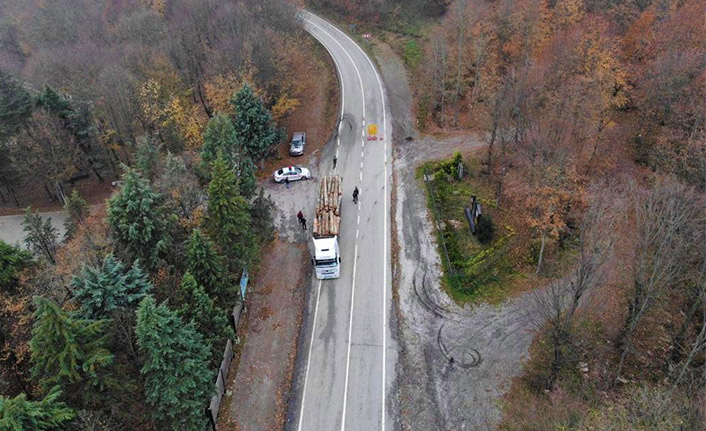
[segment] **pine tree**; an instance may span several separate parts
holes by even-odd
[[[25,232],[25,243],[30,250],[36,255],[44,258],[52,264],[56,264],[55,256],[57,249],[57,245],[58,233],[51,223],[51,218],[44,219],[37,213],[32,214],[29,206],[26,210],[25,217],[22,224]]]
[[[64,222],[64,226],[66,230],[64,238],[67,240],[73,238],[76,233],[79,224],[88,217],[89,211],[87,203],[80,195],[75,188],[67,198],[64,206],[64,210],[67,214],[67,218]]]
[[[20,247],[8,244],[0,239],[0,290],[6,292],[15,290],[18,279],[19,273],[30,264],[32,257],[31,253],[21,249]]]
[[[232,98],[230,102],[234,107],[236,112],[234,117],[233,124],[239,141],[243,143],[249,156],[256,161],[262,160],[276,144],[277,145],[282,139],[281,133],[275,127],[271,114],[264,105],[261,99],[256,95],[248,84],[244,84],[240,91]]]
[[[150,181],[153,181],[157,175],[159,160],[159,153],[160,149],[158,145],[149,138],[145,138],[138,141],[136,156],[136,162],[137,170],[141,173],[143,177]]]
[[[152,290],[152,285],[147,276],[140,268],[139,261],[135,261],[130,269],[125,270],[123,263],[117,260],[111,255],[107,255],[100,268],[84,266],[80,276],[74,276],[71,283],[75,298],[81,307],[81,314],[90,319],[96,319],[109,318],[113,312],[120,309],[136,307],[139,302]]]
[[[239,183],[239,189],[242,196],[248,200],[253,196],[257,186],[257,182],[255,174],[257,168],[250,157],[245,156],[240,159],[239,165],[236,168],[236,173]]]
[[[215,297],[221,296],[224,281],[222,268],[223,260],[217,251],[215,244],[199,229],[194,229],[192,235],[186,245],[187,253],[187,271],[192,274],[198,284],[204,287],[209,294]]]
[[[232,339],[234,335],[227,318],[227,313],[214,305],[213,301],[206,292],[203,286],[199,285],[191,274],[187,272],[183,276],[180,289],[184,302],[181,312],[185,319],[195,322],[197,329],[204,337],[212,351],[212,358],[215,360],[220,360],[219,355],[225,341],[230,338]]]
[[[269,197],[264,195],[264,189],[261,188],[258,197],[253,201],[251,210],[250,211],[254,233],[256,234],[260,242],[268,242],[273,239],[274,231],[274,215],[275,205],[273,200]]]
[[[108,200],[108,221],[116,240],[131,258],[138,258],[150,267],[154,267],[171,244],[171,238],[170,229],[175,216],[168,216],[162,206],[163,195],[153,191],[148,181],[142,179],[138,173],[129,168],[123,177],[123,185],[120,191]]]
[[[217,157],[219,152],[222,151],[227,159],[232,165],[237,165],[236,161],[242,149],[241,144],[237,137],[235,129],[231,120],[227,115],[219,113],[209,120],[204,132],[204,142],[201,152],[202,160],[210,165]]]
[[[106,328],[108,321],[104,320],[96,321],[82,319],[74,317],[49,300],[41,297],[35,297],[34,301],[36,308],[34,325],[30,342],[31,358],[33,363],[32,374],[44,389],[57,385],[66,386],[77,384],[81,386],[86,383],[102,389],[109,380],[106,368],[113,363],[113,355],[107,348],[109,337]]]
[[[221,154],[213,164],[211,174],[212,178],[208,188],[209,198],[209,203],[207,223],[210,235],[229,260],[229,266],[233,272],[239,272],[251,262],[256,250],[255,238],[252,229],[248,202],[239,193],[235,176]]]
[[[153,407],[153,416],[165,425],[164,429],[187,430],[202,430],[206,424],[204,409],[214,391],[212,374],[210,366],[210,352],[201,335],[196,329],[193,322],[185,324],[176,312],[172,311],[164,303],[157,305],[153,297],[148,296],[140,303],[137,313],[136,333],[139,347],[143,360],[141,372],[145,377],[145,389],[147,402]]]
[[[4,72],[0,70],[0,141],[1,141],[13,135],[26,124],[31,115],[33,102],[31,97],[28,92],[24,89],[20,83]]]
[[[55,431],[64,429],[67,423],[73,419],[75,415],[74,411],[63,402],[59,400],[61,393],[59,386],[54,386],[41,401],[28,401],[24,393],[12,398],[0,396],[0,429],[4,431]]]
[[[218,114],[210,120],[204,133],[204,144],[202,148],[202,160],[207,164],[211,165],[221,151],[229,165],[234,171],[239,184],[239,189],[242,196],[248,199],[252,196],[256,187],[256,179],[255,175],[256,167],[251,158],[245,154],[245,150],[237,137],[235,129],[230,118],[223,114]]]

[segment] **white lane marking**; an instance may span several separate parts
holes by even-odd
[[[356,232],[356,239],[360,238],[359,237],[359,229],[357,229]]]
[[[361,169],[363,169],[364,163],[363,165],[363,161],[361,161],[361,167],[360,165]]]
[[[358,214],[357,219],[357,223],[359,226],[360,222],[360,214]]]
[[[305,374],[305,378],[303,390],[302,399],[298,429],[300,431],[302,430],[303,415],[308,377],[310,365],[313,344],[316,331],[316,325],[319,303],[322,282],[320,279],[319,282],[317,292],[317,297],[315,303],[315,307],[314,320],[312,330],[310,343]]]
[[[355,286],[355,281],[357,266],[357,251],[358,245],[356,242],[354,260],[353,281],[351,295],[351,300],[349,326],[348,350],[347,354],[343,409],[342,414],[342,421],[341,430],[345,431],[345,421],[347,398],[347,393],[349,377],[351,341],[353,310],[354,305],[353,301]],[[329,33],[320,26],[311,21],[307,21],[311,24],[316,27],[322,32],[330,37],[343,51],[349,59],[355,70],[358,76],[361,89],[363,111],[362,120],[365,121],[366,114],[365,103],[365,91],[361,74],[355,62],[345,48]],[[365,131],[363,127],[362,135],[365,139]],[[362,183],[362,169],[359,176]],[[384,402],[383,404],[383,419],[384,417]],[[384,380],[383,378],[383,394],[384,392]],[[383,420],[383,429],[384,427],[384,418]],[[357,208],[360,212],[360,207]],[[384,377],[384,369],[383,374]]]
[[[318,28],[321,32],[325,34],[339,46],[349,59],[355,70],[358,77],[361,88],[361,92],[363,105],[363,115],[362,117],[364,121],[366,115],[365,100],[365,92],[362,77],[358,68],[355,62],[349,53],[341,44],[341,43],[328,32],[319,25],[310,20],[308,23]],[[319,18],[315,15],[308,13],[312,16],[317,18]],[[337,66],[340,72],[340,67]],[[326,24],[328,24],[325,20]]]
[[[346,367],[344,393],[343,408],[341,431],[345,430],[345,423],[348,385],[349,379],[349,370],[352,332],[353,314],[353,308],[355,288],[357,264],[357,258],[358,244],[355,244],[353,276],[351,292],[351,305],[349,319],[349,326],[348,341]]]
[[[365,153],[364,152],[363,150],[361,153],[361,158],[363,158]]]
[[[365,148],[365,142],[363,139],[362,143],[362,147]]]
[[[384,175],[385,179],[384,188],[385,192],[384,203],[384,244],[383,253],[385,260],[383,267],[383,329],[382,368],[382,407],[381,430],[385,431],[386,399],[386,322],[387,318],[386,315],[387,265],[388,260],[387,251],[387,208],[388,204],[387,187],[388,180],[387,169],[387,140],[385,139],[387,122],[386,117],[385,95],[379,74],[377,70],[368,56],[357,43],[356,43],[345,33],[336,27],[331,26],[351,42],[362,54],[366,59],[373,70],[376,76],[382,100],[383,112],[383,136],[385,160],[384,167]]]
[[[309,373],[312,349],[314,339],[319,303],[321,287],[322,282],[319,281],[315,306],[314,322],[312,328],[312,332],[307,361],[300,413],[298,431],[302,431],[303,420],[303,416],[305,405],[305,399]],[[340,146],[340,136],[343,126],[342,122],[343,120],[345,101],[345,86],[342,74],[342,69],[336,58],[323,40],[312,33],[312,34],[328,52],[334,62],[337,69],[339,71],[341,91],[341,99],[339,119],[339,132],[337,138],[337,146]],[[350,60],[358,76],[361,87],[361,92],[363,99],[363,119],[365,116],[365,94],[361,75],[355,63],[350,55],[335,38],[319,26],[310,21],[308,22],[315,26],[341,47]],[[346,387],[348,382],[348,368],[347,366],[346,383]],[[354,262],[354,281],[355,279],[355,270],[356,266]],[[356,247],[356,255],[354,259],[357,259],[357,244]],[[351,317],[353,304],[351,301]],[[349,353],[350,351],[350,336],[349,338]],[[336,152],[336,157],[338,157],[338,148]],[[345,406],[344,408],[344,417],[345,415]]]

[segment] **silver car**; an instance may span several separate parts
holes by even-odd
[[[290,155],[296,156],[304,154],[304,149],[306,142],[306,136],[305,132],[294,132],[292,140],[290,146]]]

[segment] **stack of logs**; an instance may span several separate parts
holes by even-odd
[[[322,237],[338,235],[340,228],[340,207],[342,198],[341,181],[341,177],[336,174],[331,176],[324,176],[319,183],[319,194],[313,227],[313,233],[315,237]]]

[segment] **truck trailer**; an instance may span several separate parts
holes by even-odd
[[[322,177],[318,186],[319,191],[313,224],[313,235],[314,257],[313,261],[318,279],[332,279],[339,278],[341,262],[338,238],[340,227],[342,192],[342,181],[340,176],[336,175]]]

